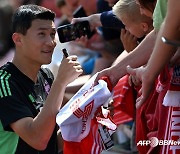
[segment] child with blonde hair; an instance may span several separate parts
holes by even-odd
[[[137,38],[141,38],[148,34],[153,28],[152,21],[152,19],[151,18],[141,14],[140,11],[139,7],[136,3],[135,0],[120,0],[114,5],[113,10],[113,12],[117,17],[120,21],[121,20],[124,25],[126,30],[122,29],[121,32],[121,39],[123,43],[125,49],[129,52],[135,48],[138,44],[137,42]]]

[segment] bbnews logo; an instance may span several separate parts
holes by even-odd
[[[151,147],[155,147],[159,145],[180,145],[180,141],[168,140],[158,140],[158,138],[156,137],[152,137],[148,140],[142,140],[138,141],[137,146],[146,146],[150,145]]]

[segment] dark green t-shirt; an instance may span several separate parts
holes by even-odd
[[[16,66],[11,63],[7,63],[7,64],[0,68],[0,153],[5,154],[41,154],[39,153],[46,154],[57,154],[57,126],[55,129],[46,149],[43,151],[39,151],[31,147],[26,143],[10,128],[10,124],[18,120],[26,117],[30,117],[34,118],[38,113],[43,105],[46,98],[50,90],[51,85],[53,80],[53,75],[46,69],[41,69],[38,74],[38,80],[36,84],[29,78],[20,71]]]

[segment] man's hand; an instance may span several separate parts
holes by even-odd
[[[97,85],[98,83],[98,81],[101,77],[106,76],[109,78],[113,88],[117,83],[119,79],[118,72],[114,72],[115,70],[115,69],[111,67],[112,68],[107,68],[99,72],[98,73],[98,74],[95,80],[94,85]]]
[[[130,86],[134,85],[135,86],[140,86],[141,84],[141,82],[139,78],[133,75],[130,75],[128,79],[128,82]]]
[[[78,22],[87,21],[89,22],[91,29],[92,30],[96,28],[97,27],[102,26],[100,19],[101,14],[94,14],[87,17],[75,18],[72,19],[71,23],[73,24]]]
[[[142,67],[144,66],[138,68],[134,68],[134,69],[129,66],[127,66],[127,72],[131,75],[136,76],[142,83],[142,87],[139,92],[140,97],[137,98],[136,103],[136,108],[139,108],[146,100],[149,96],[151,92],[152,88],[154,84],[153,85],[154,81],[154,78],[153,80],[149,74],[148,76],[148,73],[146,71],[146,67]]]
[[[79,62],[77,60],[77,56],[70,56],[66,58],[64,57],[59,68],[58,72],[57,77],[60,81],[65,83],[66,85],[70,83],[76,79],[79,75],[81,75],[83,71],[81,66]]]

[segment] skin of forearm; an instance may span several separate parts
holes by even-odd
[[[89,16],[89,20],[93,27],[97,27],[102,26],[102,22],[101,24],[100,18],[101,14],[94,14]]]
[[[119,56],[116,63],[118,64],[112,66],[113,69],[115,74],[116,74],[120,77],[124,76],[126,73],[127,75],[126,66],[129,65],[133,68],[141,66],[147,63],[150,56],[152,52],[154,44],[155,44],[156,37],[156,33],[154,29],[153,31],[150,32],[144,39],[132,52],[128,53],[124,53],[124,54]]]
[[[161,37],[162,39],[162,36],[167,38],[171,40],[175,40],[179,39],[180,30],[179,27],[180,27],[179,20],[176,18],[175,18],[173,14],[178,14],[179,10],[179,8],[176,10],[175,6],[177,5],[176,3],[176,5],[168,5],[168,10],[167,15],[164,22],[161,27],[160,31],[159,31],[156,43],[152,54],[148,63],[147,68],[148,72],[147,73],[152,75],[152,78],[156,78],[156,77],[160,72],[164,66],[164,65],[168,63],[170,59],[174,54],[176,50],[176,48],[170,45],[168,45],[162,42]]]
[[[56,80],[55,80],[53,84],[50,92],[46,100],[46,102],[43,108],[44,110],[44,108],[48,110],[52,115],[53,116],[57,114],[61,106],[61,103],[63,99],[64,93],[66,86],[67,85],[63,83],[63,79],[62,81]]]
[[[42,109],[39,113],[34,119],[30,117],[27,117],[19,120],[11,125],[12,129],[27,143],[34,148],[40,150],[44,150],[46,147],[48,143],[54,129],[56,122],[56,116],[61,106],[65,88],[67,84],[64,83],[62,79],[56,79],[53,84],[50,92]]]
[[[51,136],[52,133],[56,122],[55,119],[58,112],[61,106],[64,94],[65,88],[66,87],[62,82],[62,81],[55,80],[53,85],[52,86],[51,90],[47,98],[43,108],[42,109],[40,113],[33,121],[33,124],[35,128],[35,130],[39,130],[40,128],[40,132],[46,136]],[[44,129],[44,126],[46,126],[46,129]]]
[[[116,65],[123,59],[127,56],[129,52],[128,53],[125,49],[116,59],[113,63],[112,66]]]

